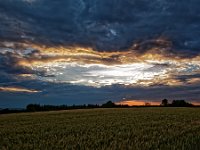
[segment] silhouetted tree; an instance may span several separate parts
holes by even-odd
[[[41,111],[41,106],[38,104],[29,104],[28,106],[27,104],[26,110],[32,112],[37,111]]]
[[[161,105],[162,106],[166,106],[164,107],[168,106],[168,100],[167,99],[163,99]]]
[[[193,105],[189,103],[184,100],[173,100],[171,106],[176,107],[192,107]]]
[[[115,103],[111,102],[113,101],[109,101],[104,104],[102,104],[102,107],[105,108],[109,108],[116,107]]]

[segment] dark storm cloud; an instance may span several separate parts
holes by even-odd
[[[65,45],[80,45],[93,47],[100,51],[109,50],[118,50],[130,48],[134,42],[142,41],[146,41],[160,37],[160,36],[169,38],[172,42],[175,49],[182,50],[196,54],[198,51],[200,39],[199,35],[200,33],[200,11],[199,7],[200,3],[198,0],[192,0],[190,1],[184,0],[180,2],[168,0],[157,0],[153,1],[145,0],[66,0],[53,1],[45,0],[36,0],[30,1],[26,0],[7,0],[5,1],[0,1],[0,37],[1,41],[16,41],[36,43],[38,44],[50,46]],[[141,45],[137,52],[145,51],[147,46],[152,46],[148,43]]]
[[[19,74],[23,73],[28,74],[32,74],[33,72],[33,71],[27,68],[19,66],[17,64],[20,58],[19,59],[19,55],[12,53],[8,52],[4,54],[0,54],[0,70],[10,74]]]
[[[199,85],[200,77],[200,73],[196,73],[195,75],[195,73],[191,75],[184,75],[176,76],[175,79],[179,80],[181,82],[186,84],[187,83],[192,84],[190,82],[194,81],[192,80],[197,80],[195,81],[197,85],[198,83]]]
[[[18,64],[21,60],[31,58],[33,57],[34,53],[36,53],[36,51],[32,51],[25,57],[23,57],[17,53],[13,52],[10,52],[0,53],[0,74],[1,78],[0,80],[0,84],[8,84],[10,82],[16,82],[18,79],[19,78],[18,75],[26,74],[29,75],[36,75],[46,77],[51,75],[47,75],[45,71],[36,71],[31,69],[31,68],[24,66],[22,66]]]

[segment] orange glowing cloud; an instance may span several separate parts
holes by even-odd
[[[13,93],[17,92],[28,93],[36,93],[41,92],[41,91],[30,89],[28,89],[20,87],[0,87],[0,91],[5,92],[15,92]]]
[[[18,47],[23,46],[21,47],[31,48],[38,51],[29,55],[23,54],[26,53],[26,49],[20,49],[18,55],[15,53],[17,59],[15,67],[29,68],[28,69],[36,71],[41,70],[39,71],[53,70],[52,68],[61,74],[65,73],[64,70],[60,71],[57,67],[59,66],[64,67],[69,64],[75,63],[79,65],[85,65],[86,69],[88,65],[94,65],[94,64],[98,66],[103,65],[102,69],[110,67],[110,70],[100,71],[96,70],[96,74],[92,71],[93,77],[90,79],[92,83],[107,82],[111,81],[97,81],[105,77],[105,74],[113,75],[117,76],[117,75],[121,76],[129,74],[130,81],[127,81],[125,85],[138,86],[168,85],[169,86],[180,86],[186,84],[194,84],[200,80],[198,78],[194,79],[189,79],[186,81],[181,80],[176,76],[187,75],[192,75],[199,72],[198,68],[200,68],[200,56],[196,56],[189,58],[174,54],[171,50],[172,46],[172,42],[162,38],[158,38],[160,39],[150,40],[145,42],[135,43],[128,49],[124,51],[98,51],[90,47],[86,47],[74,46],[68,47],[62,46],[52,47],[43,45],[39,45],[28,43],[17,45]],[[125,77],[118,77],[116,83],[112,80],[112,84],[119,84],[124,83]],[[132,73],[128,72],[129,66],[136,64],[141,67],[135,69],[132,67]],[[92,78],[97,75],[97,73],[99,78]],[[72,82],[77,82],[76,80],[72,80]],[[47,73],[52,74],[52,72],[50,71]],[[24,75],[20,77],[28,77]],[[116,71],[115,66],[117,66],[117,70]],[[188,71],[192,69],[192,72]],[[63,77],[59,79],[65,79]],[[82,74],[82,79],[84,76]],[[77,79],[78,81],[81,79]]]
[[[142,62],[164,63],[171,62],[176,64],[181,63],[186,63],[189,61],[192,63],[199,63],[200,59],[200,55],[192,58],[184,58],[180,55],[175,54],[171,52],[172,46],[172,42],[163,38],[157,38],[159,39],[150,40],[138,43],[133,43],[133,46],[123,51],[97,51],[91,47],[69,46],[60,46],[52,47],[44,45],[39,45],[31,43],[17,43],[5,44],[8,46],[20,48],[22,52],[29,48],[37,50],[38,52],[30,57],[23,57],[18,63],[19,65],[26,66],[30,67],[36,65],[45,64],[51,62],[75,62],[93,64],[102,64],[109,65],[124,64],[128,64]]]
[[[62,65],[66,63],[90,64],[93,64],[109,66],[119,65],[120,66],[125,67],[125,65],[134,64],[141,64],[141,70],[144,64],[149,65],[149,64],[154,66],[159,65],[161,66],[161,69],[157,68],[155,72],[153,71],[148,71],[152,73],[146,76],[151,78],[144,78],[133,84],[137,85],[146,86],[158,85],[179,86],[185,84],[181,81],[175,77],[183,74],[180,72],[184,72],[184,76],[187,72],[187,68],[191,67],[191,65],[195,65],[200,67],[200,55],[193,58],[183,58],[170,56],[158,49],[157,48],[150,50],[143,54],[139,54],[132,50],[116,52],[100,52],[96,51],[91,48],[82,48],[78,47],[68,48],[59,47],[55,48],[43,48],[37,47],[40,51],[37,56],[27,57],[18,60],[18,64],[19,66],[38,69],[37,68],[54,66],[55,63]],[[197,81],[197,80],[191,80],[190,83],[193,83]],[[160,74],[156,73],[156,71],[160,71]],[[132,82],[130,80],[130,85]]]
[[[140,51],[137,46],[136,46],[125,51],[116,51],[108,52],[110,51],[101,52],[97,51],[90,47],[84,48],[86,47],[61,47],[63,46],[55,47],[47,47],[33,44],[29,46],[40,51],[39,52],[38,55],[35,56],[22,59],[19,63],[21,65],[29,66],[33,65],[44,64],[50,62],[75,62],[93,64],[103,64],[107,65],[126,64],[136,63],[140,62],[161,63],[166,63],[170,62],[175,64],[181,68],[182,64],[190,62],[195,64],[199,63],[200,59],[200,56],[196,56],[192,58],[182,58],[181,56],[177,55],[174,54],[167,49],[162,48],[158,47],[155,46],[150,48],[143,53],[139,53]],[[164,43],[164,41],[162,40],[157,40],[157,42]],[[165,41],[167,43],[164,45],[171,45]]]

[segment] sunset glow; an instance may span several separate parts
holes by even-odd
[[[165,98],[170,99],[183,99],[192,102],[199,102],[200,96],[200,41],[199,2],[195,1],[188,4],[188,1],[182,1],[178,3],[174,1],[164,0],[149,1],[145,0],[95,0],[91,1],[81,0],[61,0],[57,1],[39,0],[1,0],[0,5],[0,84],[1,89],[0,94],[4,100],[1,102],[6,105],[14,103],[6,103],[17,97],[24,100],[28,99],[32,102],[39,102],[58,104],[80,104],[87,103],[96,104],[101,104],[107,99],[117,102],[124,98],[136,100],[144,100],[153,104]],[[31,97],[25,93],[36,93]],[[17,94],[10,94],[11,91]]]
[[[116,104],[121,105],[136,106],[159,106],[160,104],[160,102],[147,101],[139,100],[127,100],[125,101],[121,101],[116,103]]]

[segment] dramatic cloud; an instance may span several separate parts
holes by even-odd
[[[198,55],[191,58],[177,56],[174,54],[169,54],[157,47],[151,47],[151,50],[143,54],[138,54],[131,50],[114,52],[97,52],[90,48],[70,47],[72,48],[48,48],[33,50],[17,50],[11,51],[5,50],[1,52],[2,63],[1,67],[7,74],[14,74],[17,78],[21,77],[39,79],[44,81],[68,83],[90,86],[97,86],[97,87],[115,84],[138,86],[167,85],[174,86],[194,83],[195,84],[199,83],[198,78],[200,67],[200,58]]]
[[[58,1],[40,0],[29,1],[19,0],[0,1],[0,10],[1,28],[0,37],[2,41],[6,41],[32,43],[49,46],[67,46],[71,45],[88,46],[101,51],[112,50],[112,51],[119,50],[132,46],[133,42],[150,40],[162,36],[169,38],[175,44],[174,47],[180,50],[187,50],[195,52],[198,52],[198,45],[200,40],[199,36],[200,26],[199,28],[200,19],[198,14],[200,13],[199,6],[200,2],[193,0],[188,3],[188,1],[184,0],[180,3],[168,0],[156,0],[152,2],[145,0],[100,0],[62,0]]]
[[[154,101],[165,97],[172,98],[181,98],[196,101],[200,100],[199,96],[200,76],[200,53],[199,49],[200,39],[200,10],[199,8],[200,2],[196,0],[178,2],[169,0],[156,0],[152,1],[146,0],[63,0],[56,1],[42,0],[5,0],[0,2],[0,84],[5,99],[12,99],[13,95],[5,95],[6,91],[11,91],[16,89],[12,87],[26,87],[23,89],[36,89],[40,94],[44,92],[56,99],[64,99],[66,87],[76,88],[83,91],[90,87],[92,92],[99,91],[103,95],[98,99],[99,93],[92,96],[94,103],[96,98],[98,102],[109,98],[115,101],[118,101],[125,97],[127,100],[149,100]],[[106,91],[115,90],[119,87],[121,96],[117,96],[115,91],[108,96]],[[74,98],[79,104],[83,96],[79,93],[79,98],[72,95],[67,98]],[[53,90],[56,86],[59,90],[59,95]],[[86,98],[81,103],[92,102]],[[47,88],[42,85],[49,85],[53,88]],[[127,92],[131,96],[126,98]],[[26,97],[21,93],[21,97],[28,98]],[[48,95],[46,99],[52,99]],[[16,93],[21,91],[14,90]]]
[[[0,91],[7,92],[20,92],[31,93],[35,93],[40,92],[40,91],[29,89],[27,89],[19,87],[0,87]]]

